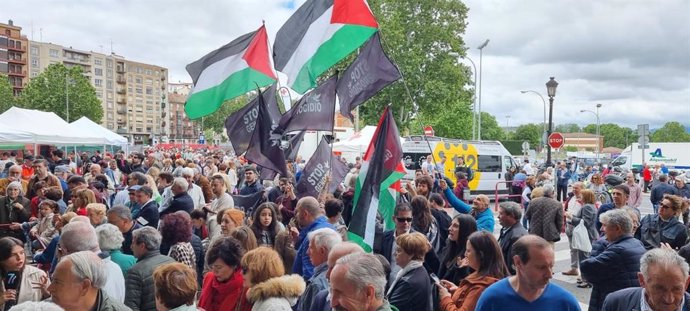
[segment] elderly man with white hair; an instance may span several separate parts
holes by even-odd
[[[193,200],[195,209],[199,209],[205,206],[206,202],[201,187],[195,184],[194,183],[195,170],[191,168],[184,168],[182,171],[182,177],[187,180],[189,186],[188,187],[187,191],[190,196]]]
[[[111,310],[126,311],[131,309],[109,295],[105,289],[108,277],[106,264],[93,251],[80,251],[64,256],[58,264],[53,275],[53,281],[47,290],[51,293],[53,302],[66,310],[75,311],[104,310],[103,311]]]
[[[161,211],[159,207],[160,214],[161,220],[164,215],[174,213],[178,211],[184,211],[190,214],[194,207],[194,202],[188,193],[189,184],[186,179],[181,177],[173,178],[173,181],[170,186],[170,190],[172,193],[172,198],[169,202],[168,207]]]
[[[685,291],[690,283],[688,263],[673,250],[664,248],[657,248],[649,251],[640,258],[640,271],[637,275],[641,286],[623,289],[609,294],[604,301],[602,310],[606,311],[629,310],[646,310],[663,311],[690,310],[690,294]]]
[[[334,246],[342,242],[342,237],[338,232],[328,228],[322,228],[311,232],[307,236],[309,243],[309,247],[307,253],[311,262],[314,266],[314,273],[308,281],[308,284],[297,305],[297,311],[309,311],[314,300],[315,295],[320,291],[328,288],[329,284],[326,275],[328,268],[327,262],[329,253]]]
[[[134,256],[123,253],[121,249],[123,245],[124,239],[122,232],[120,232],[119,228],[112,224],[107,223],[101,225],[96,228],[96,233],[98,237],[99,245],[101,250],[110,254],[110,259],[118,265],[122,271],[124,277],[126,277],[129,269],[136,264],[137,260]]]
[[[331,307],[335,310],[354,310],[377,311],[388,311],[392,310],[390,305],[384,296],[387,281],[383,266],[379,260],[375,255],[366,253],[358,253],[347,255],[338,259],[330,275],[332,297],[331,302]]]
[[[106,275],[103,286],[99,287],[114,299],[119,302],[124,302],[125,294],[125,281],[120,267],[115,263],[111,261],[109,255],[101,252],[95,230],[90,223],[88,218],[84,216],[77,216],[64,226],[61,233],[58,250],[58,255],[63,256],[82,251],[90,251],[96,254],[102,259]]]

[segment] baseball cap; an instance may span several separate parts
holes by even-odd
[[[68,173],[70,172],[70,168],[68,166],[64,165],[58,165],[60,166],[56,166],[54,170],[54,173]]]
[[[136,191],[140,189],[141,189],[142,186],[140,185],[135,185],[130,187],[129,186],[128,191]]]

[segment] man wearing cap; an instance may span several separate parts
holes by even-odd
[[[21,182],[22,186],[23,193],[27,193],[28,181],[21,178],[22,173],[22,165],[14,165],[9,168],[8,173],[8,177],[0,179],[0,194],[5,195],[6,193],[7,185],[13,181],[17,181]]]
[[[68,185],[67,180],[70,177],[71,173],[69,166],[65,165],[59,165],[54,168],[54,174],[58,179],[60,183],[63,193],[63,197],[62,197],[64,202],[69,202],[71,196],[71,192]]]
[[[33,165],[34,157],[31,155],[25,155],[23,160],[21,177],[22,179],[27,181],[33,177],[34,173]]]

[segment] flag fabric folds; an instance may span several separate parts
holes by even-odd
[[[277,79],[269,52],[268,37],[264,25],[254,32],[243,35],[217,50],[211,52],[200,59],[186,66],[188,72],[193,80],[194,86],[185,105],[185,112],[190,119],[196,119],[214,113],[226,101],[240,96],[257,87],[262,87],[274,83]]]
[[[333,185],[337,186],[343,180],[348,170],[347,165],[338,159],[333,155],[332,150],[325,137],[322,137],[320,143],[303,170],[302,175],[295,187],[299,197],[312,196],[317,198],[327,185],[330,193]],[[326,184],[326,178],[329,175],[331,179],[329,185]]]
[[[378,32],[371,37],[371,38],[354,61],[350,65],[338,81],[337,90],[341,114],[353,120],[352,110],[373,96],[388,85],[402,77],[398,69],[387,56],[383,50]]]
[[[232,195],[234,206],[237,208],[245,211],[247,215],[251,215],[253,210],[263,201],[264,190],[248,195]]]
[[[290,138],[287,145],[284,149],[284,153],[286,160],[291,161],[295,161],[297,157],[299,149],[306,133],[306,130],[304,130],[299,132]]]
[[[371,251],[374,240],[375,225],[377,212],[381,214],[382,219],[392,219],[397,193],[391,186],[404,176],[405,172],[402,162],[402,152],[399,133],[391,112],[390,107],[386,107],[366,152],[364,156],[359,175],[357,180],[353,202],[353,211],[348,230],[348,236],[350,240],[359,244],[367,251]],[[386,223],[386,227],[390,230],[390,223]]]
[[[316,88],[306,94],[288,111],[282,116],[275,131],[282,134],[300,130],[310,130],[333,131],[335,115],[335,106],[337,75],[334,75]]]
[[[283,152],[281,148],[281,136],[273,133],[273,125],[267,105],[260,93],[258,97],[258,106],[256,124],[247,150],[245,156],[246,159],[253,162],[262,167],[262,171],[268,169],[280,174],[282,176],[289,176]]]
[[[279,112],[275,95],[276,91],[276,85],[274,84],[263,92],[244,107],[227,117],[225,121],[225,126],[228,137],[232,145],[236,155],[240,155],[246,152],[255,127],[259,109],[258,103],[261,96],[268,106],[269,114],[274,124],[280,119],[280,112]]]
[[[378,25],[368,5],[365,0],[307,0],[287,21],[278,32],[273,50],[274,56],[275,68],[288,76],[288,86],[299,93],[303,93],[316,85],[316,78],[360,46],[377,31]]]

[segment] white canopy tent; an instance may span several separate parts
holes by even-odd
[[[98,124],[86,117],[83,117],[69,124],[72,128],[80,132],[84,132],[93,134],[102,137],[108,141],[108,145],[125,146],[129,144],[128,139],[111,131],[104,127]]]
[[[13,107],[0,115],[0,122],[3,126],[0,130],[0,137],[8,138],[4,143],[23,143],[44,144],[67,145],[105,145],[109,144],[108,140],[98,134],[88,132],[87,130],[79,130],[72,127],[65,121],[54,113]]]
[[[354,163],[355,158],[358,156],[362,157],[366,151],[371,141],[376,130],[376,126],[365,126],[365,127],[346,140],[334,143],[332,148],[333,152],[340,152],[342,157],[348,160],[348,162]],[[404,140],[400,137],[401,145]]]

